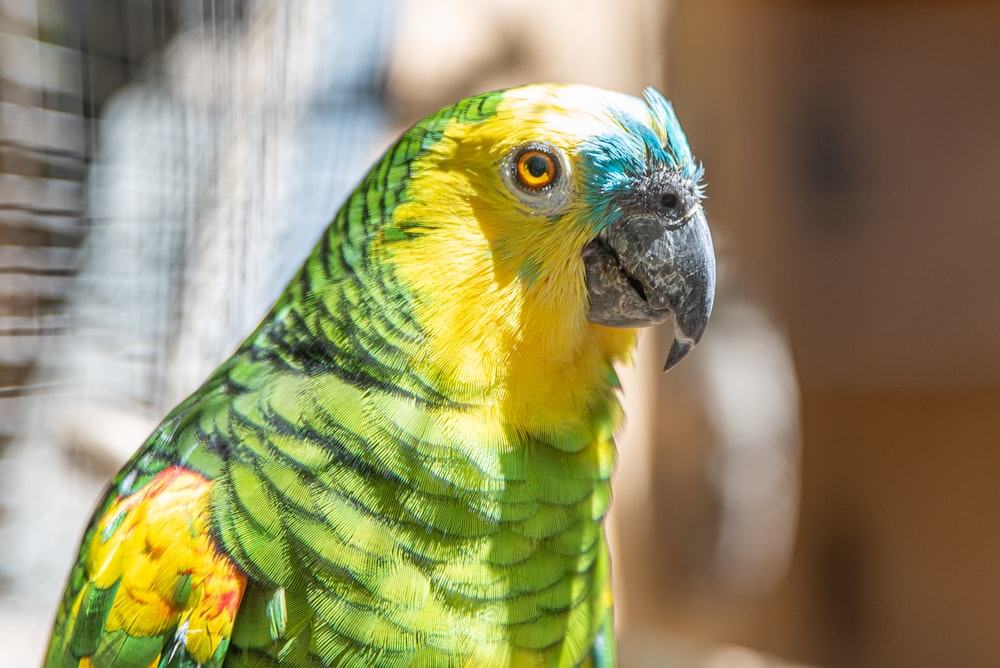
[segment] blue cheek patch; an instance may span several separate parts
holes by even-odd
[[[634,179],[645,171],[649,148],[641,132],[652,133],[649,128],[626,117],[615,118],[626,131],[595,136],[583,143],[579,153],[581,159],[578,167],[583,183],[581,203],[588,212],[587,219],[595,232],[613,224],[620,217],[621,212],[616,205],[616,194],[625,192]]]

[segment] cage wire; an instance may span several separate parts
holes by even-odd
[[[0,0],[0,622],[0,665],[37,664],[73,552],[99,490],[161,417],[226,357],[269,306],[309,250],[348,189],[387,141],[388,127],[381,86],[395,2],[281,2],[277,0],[157,1]]]

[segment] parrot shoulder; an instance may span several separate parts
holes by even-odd
[[[222,665],[247,579],[214,541],[210,529],[210,499],[213,481],[182,466],[168,466],[126,496],[113,491],[85,534],[80,559],[71,577],[71,587],[57,621],[45,667],[186,665],[217,666]]]

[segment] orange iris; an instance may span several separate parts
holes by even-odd
[[[552,156],[542,150],[534,149],[528,149],[519,155],[516,162],[515,171],[518,181],[523,187],[533,190],[541,189],[553,183],[557,175],[557,168],[556,163]]]

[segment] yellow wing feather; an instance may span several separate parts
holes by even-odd
[[[93,588],[105,591],[118,584],[101,634],[123,631],[131,637],[153,637],[173,630],[171,645],[183,646],[189,655],[200,664],[208,663],[223,642],[228,642],[246,582],[245,577],[216,546],[208,531],[209,500],[211,481],[196,473],[177,467],[170,467],[161,472],[139,491],[112,503],[99,520],[90,540],[85,547],[87,584],[81,591],[74,605],[77,615],[84,598],[94,594]],[[93,665],[88,658],[82,657],[79,666]]]

